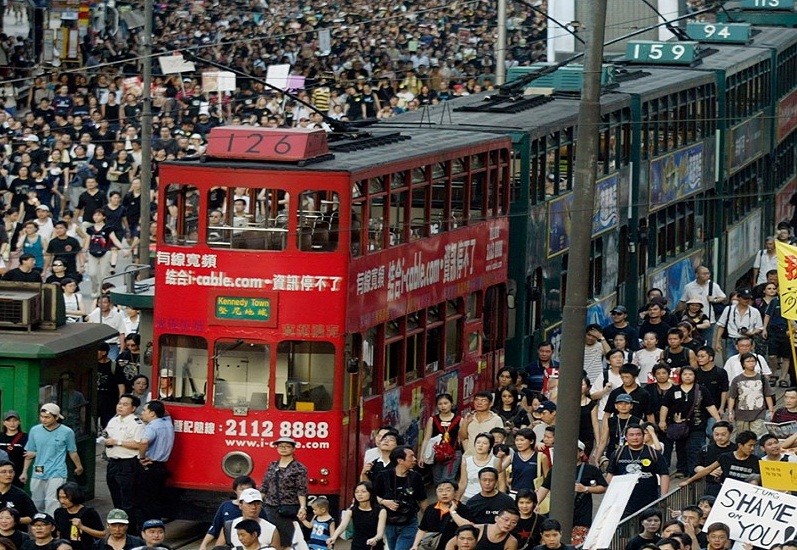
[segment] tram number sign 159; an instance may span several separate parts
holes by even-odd
[[[673,42],[639,41],[631,41],[627,44],[626,57],[629,61],[641,63],[675,65],[688,65],[695,61],[699,52],[699,43],[694,41]]]
[[[225,423],[225,436],[260,437],[266,438],[275,437],[275,432],[279,432],[276,437],[290,437],[296,439],[325,439],[329,437],[329,426],[328,422],[300,421],[281,421],[276,427],[274,422],[269,420],[243,420],[227,419]]]
[[[310,159],[329,153],[325,130],[319,129],[284,129],[241,126],[221,126],[212,129],[209,134],[206,156],[213,158],[225,158],[247,160],[291,162]]]
[[[793,10],[794,8],[795,0],[741,0],[741,8],[746,9]]]
[[[689,37],[700,42],[713,43],[721,43],[744,44],[749,42],[751,38],[751,25],[748,23],[699,23],[691,22],[687,24],[687,33]]]

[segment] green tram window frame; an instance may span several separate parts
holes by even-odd
[[[716,133],[716,87],[713,83],[700,86],[657,97],[644,102],[642,106],[641,159],[651,159],[701,141],[705,137]]]

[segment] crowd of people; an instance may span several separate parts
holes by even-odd
[[[67,423],[59,405],[47,401],[40,406],[38,420],[27,432],[23,430],[19,413],[13,410],[4,412],[0,444],[4,450],[0,456],[0,549],[9,550],[103,550],[108,546],[115,549],[160,546],[164,537],[163,509],[166,466],[174,444],[174,428],[162,400],[149,400],[144,405],[134,393],[126,393],[121,386],[117,395],[116,412],[107,422],[97,443],[103,446],[108,463],[106,480],[114,506],[104,523],[96,510],[84,504],[85,498],[81,485],[68,480],[69,470],[79,479],[84,469],[77,447],[75,432]],[[141,538],[131,535],[140,531]]]

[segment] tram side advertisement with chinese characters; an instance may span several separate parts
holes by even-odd
[[[374,325],[467,293],[480,288],[484,288],[505,282],[508,253],[508,222],[505,218],[492,220],[486,229],[484,223],[477,226],[461,228],[438,236],[374,255],[358,258],[352,261],[351,271],[353,280],[349,287],[349,302],[347,310],[347,328],[354,333]]]

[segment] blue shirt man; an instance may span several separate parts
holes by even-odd
[[[58,405],[51,403],[44,403],[40,410],[40,424],[31,428],[25,449],[26,453],[24,467],[19,479],[24,483],[27,479],[28,470],[32,462],[34,467],[30,485],[32,498],[37,509],[52,515],[60,505],[57,498],[57,488],[65,482],[67,477],[66,457],[67,453],[75,465],[74,473],[79,476],[84,472],[77,450],[74,431],[58,421],[64,418]]]
[[[164,489],[167,472],[166,464],[172,451],[174,443],[174,427],[170,417],[166,416],[166,410],[162,401],[154,400],[146,404],[141,414],[141,419],[145,424],[139,445],[139,466],[137,470],[134,506],[136,511],[136,520],[143,522],[148,520],[159,519],[165,515],[161,505],[164,501]]]

